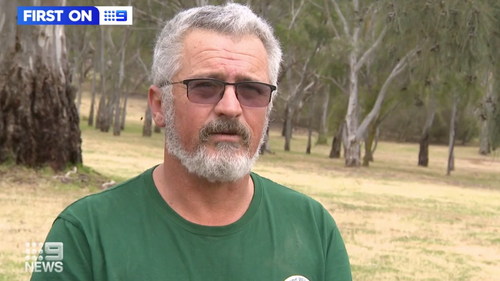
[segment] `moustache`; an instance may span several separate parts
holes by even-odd
[[[232,134],[237,135],[241,137],[245,145],[249,146],[251,136],[249,130],[241,123],[235,119],[217,119],[210,122],[201,128],[199,135],[201,142],[208,142],[210,135],[215,134]]]

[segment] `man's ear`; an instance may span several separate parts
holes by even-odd
[[[148,100],[151,111],[152,117],[153,120],[158,127],[165,127],[165,123],[164,116],[162,109],[162,94],[160,89],[154,85],[151,85],[149,89],[148,96]]]

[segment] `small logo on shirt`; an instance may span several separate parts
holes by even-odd
[[[285,279],[284,281],[308,281],[310,280],[305,277],[300,275],[295,275],[291,276]]]

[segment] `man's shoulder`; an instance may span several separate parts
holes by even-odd
[[[272,214],[273,217],[279,217],[284,224],[293,225],[299,225],[306,228],[317,229],[319,234],[325,237],[329,235],[338,228],[330,211],[326,209],[323,203],[305,194],[261,176],[254,174],[254,178],[261,182],[263,193],[263,209],[265,214]]]
[[[145,193],[146,185],[143,175],[149,171],[145,172],[105,190],[85,196],[75,201],[69,205],[60,213],[58,217],[68,220],[74,220],[74,218],[108,214],[114,210],[120,210],[121,214],[131,207],[131,204],[140,200],[138,197]]]
[[[326,210],[320,202],[313,198],[303,193],[286,186],[278,183],[268,178],[259,175],[253,172],[254,177],[260,181],[262,185],[264,192],[269,199],[273,201],[273,204],[283,205],[300,206],[312,208],[316,211],[325,212]]]

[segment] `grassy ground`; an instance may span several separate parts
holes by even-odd
[[[434,146],[430,148],[431,161],[429,169],[416,167],[418,145],[381,142],[370,168],[348,169],[343,167],[343,160],[328,159],[329,146],[315,146],[311,155],[304,154],[306,141],[304,136],[295,136],[292,143],[292,151],[285,153],[278,129],[271,134],[271,147],[277,154],[262,156],[254,170],[262,175],[312,196],[324,204],[335,218],[343,236],[350,256],[355,280],[500,280],[500,159],[479,156],[475,147],[456,147],[456,169],[450,177],[445,176],[447,148]],[[95,186],[76,182],[64,185],[47,170],[36,172],[0,165],[0,280],[29,280],[29,275],[24,269],[25,242],[43,242],[55,216],[72,201],[87,194],[100,191]],[[109,178],[120,182],[162,161],[163,136],[157,133],[152,138],[142,138],[140,118],[144,109],[144,101],[131,101],[131,111],[125,132],[119,137],[101,133],[82,124],[84,164],[103,175],[91,174],[97,184]],[[88,105],[85,99],[82,112],[87,112]]]

